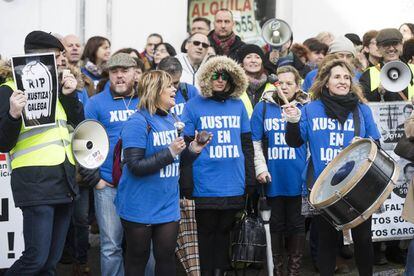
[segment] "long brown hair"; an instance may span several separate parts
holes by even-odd
[[[358,97],[361,102],[366,103],[367,101],[363,94],[362,90],[359,84],[355,83],[353,79],[354,78],[353,67],[347,62],[341,59],[334,59],[327,62],[320,68],[316,79],[314,83],[310,89],[312,95],[312,99],[315,100],[321,98],[322,93],[323,89],[325,89],[329,79],[331,75],[331,71],[334,67],[339,66],[347,70],[351,77],[350,93],[354,94]]]

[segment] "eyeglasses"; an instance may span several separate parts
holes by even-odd
[[[191,41],[194,46],[200,46],[200,43],[204,49],[207,49],[210,45],[207,43],[202,42],[198,41]]]
[[[212,74],[212,80],[217,80],[221,77],[222,80],[225,81],[229,80],[230,77],[228,73],[226,72],[216,72]]]

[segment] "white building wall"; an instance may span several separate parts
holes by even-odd
[[[414,22],[414,0],[348,0],[344,1],[326,0],[276,0],[276,13],[278,17],[287,21],[293,29],[295,41],[301,42],[305,39],[315,35],[321,31],[330,31],[337,35],[349,32],[354,32],[362,36],[364,32],[370,29],[379,29],[387,27],[397,27],[404,22]],[[186,36],[186,24],[187,4],[186,0],[85,0],[85,38],[95,35],[107,36],[107,1],[112,1],[112,15],[111,42],[114,50],[124,47],[134,47],[140,50],[144,47],[147,35],[154,32],[158,32],[179,51],[181,43]],[[0,53],[5,56],[9,56],[23,53],[24,36],[32,30],[39,29],[64,35],[71,33],[80,35],[80,7],[81,0],[0,0],[0,31],[2,35],[0,39]]]
[[[276,0],[283,3],[282,9],[275,11],[281,19],[286,18],[286,21],[291,24],[294,35],[295,41],[303,42],[306,39],[314,36],[323,31],[327,31],[331,32],[335,35],[342,35],[346,33],[357,33],[361,38],[366,31],[373,29],[379,29],[392,27],[397,28],[404,22],[414,22],[414,0],[347,0],[343,1],[329,0]]]

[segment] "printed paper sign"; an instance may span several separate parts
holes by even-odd
[[[17,88],[27,94],[28,100],[23,112],[23,122],[25,128],[32,128],[45,126],[55,124],[56,108],[58,93],[58,83],[55,57],[54,53],[49,53],[47,54],[42,54],[19,56],[12,58],[13,75]]]
[[[372,216],[372,232],[374,241],[387,240],[412,239],[414,232],[414,224],[407,222],[401,218],[401,213],[404,205],[404,201],[407,193],[408,185],[414,175],[414,164],[396,155],[393,151],[398,141],[402,136],[404,132],[404,122],[410,115],[413,110],[413,104],[405,102],[386,102],[384,103],[370,103],[369,105],[373,113],[374,119],[381,134],[381,146],[397,163],[400,169],[400,175],[395,187],[392,192],[379,211]]]

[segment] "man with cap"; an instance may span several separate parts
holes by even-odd
[[[100,174],[101,178],[94,189],[95,208],[97,221],[100,229],[101,261],[101,276],[120,276],[124,275],[123,257],[122,250],[123,230],[120,219],[116,212],[114,202],[116,191],[112,178],[113,152],[123,126],[131,114],[135,113],[138,102],[137,94],[134,88],[136,62],[131,56],[125,53],[119,53],[112,56],[107,63],[107,68],[109,72],[109,85],[106,85],[103,91],[90,98],[85,109],[85,117],[88,119],[95,119],[102,123],[108,134],[110,147],[108,156],[104,163],[100,168]]]
[[[398,93],[391,92],[386,90],[381,83],[380,78],[380,71],[384,64],[393,61],[399,61],[403,46],[402,41],[403,38],[398,29],[388,28],[389,29],[384,29],[379,32],[376,38],[376,43],[379,51],[382,56],[382,62],[374,66],[369,67],[363,74],[360,79],[360,84],[362,85],[364,92],[364,96],[370,101],[378,102],[379,101],[405,101],[414,97],[414,86],[412,81],[407,88]],[[412,72],[414,72],[414,66],[410,65],[409,66]]]
[[[338,58],[342,59],[351,64],[356,55],[356,51],[354,45],[350,40],[344,36],[337,36],[334,40],[330,45],[327,54],[335,54]],[[314,69],[307,74],[304,80],[302,87],[304,91],[308,92],[312,85],[318,73],[318,69]],[[355,72],[355,76],[356,82],[362,74],[358,72]]]
[[[11,177],[11,183],[15,205],[22,210],[23,218],[23,233],[25,244],[25,249],[20,258],[11,266],[5,275],[54,275],[57,263],[61,257],[73,207],[73,202],[78,193],[78,188],[75,182],[75,162],[70,147],[70,142],[64,143],[64,141],[70,141],[67,123],[74,127],[84,119],[82,105],[78,100],[75,91],[77,82],[72,74],[66,74],[63,78],[59,78],[60,92],[57,101],[56,123],[54,125],[36,128],[26,129],[22,122],[22,112],[27,102],[27,96],[23,91],[17,90],[13,81],[8,81],[0,87],[0,152],[10,152],[12,172]],[[55,53],[57,68],[62,67],[64,47],[59,40],[50,34],[42,31],[34,31],[26,35],[24,49],[26,54],[45,53]]]

